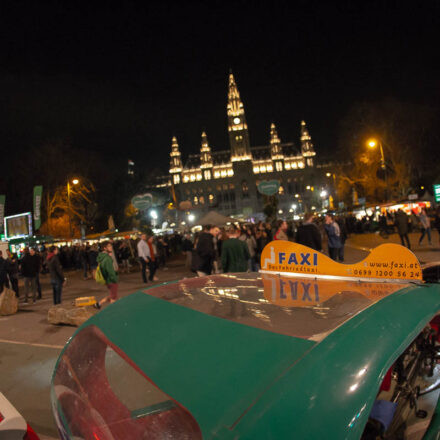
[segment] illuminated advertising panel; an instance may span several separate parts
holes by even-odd
[[[9,240],[19,238],[24,238],[28,237],[32,235],[32,216],[30,212],[4,217],[4,226],[5,236],[6,240]]]

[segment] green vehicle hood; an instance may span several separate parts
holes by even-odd
[[[314,346],[315,342],[268,332],[204,314],[142,293],[138,292],[118,301],[118,307],[109,307],[88,321],[86,325],[95,325],[117,346],[163,391],[189,410],[197,421],[204,436],[208,438],[226,426],[231,426],[240,415],[288,368]]]

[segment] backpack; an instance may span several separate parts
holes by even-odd
[[[101,270],[100,265],[98,265],[95,274],[95,280],[98,284],[105,285],[106,283],[106,282]]]

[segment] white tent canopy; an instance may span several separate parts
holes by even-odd
[[[238,220],[231,217],[228,217],[214,211],[211,211],[206,214],[199,220],[196,223],[200,225],[205,225],[224,226],[228,223],[233,223],[238,222]]]

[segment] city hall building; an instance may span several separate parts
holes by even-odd
[[[232,72],[229,76],[229,84],[227,110],[229,139],[229,149],[220,151],[211,151],[206,132],[202,132],[200,154],[190,154],[186,161],[182,160],[177,138],[173,136],[171,148],[169,176],[164,177],[158,187],[170,186],[178,204],[198,216],[210,210],[215,210],[225,215],[263,218],[264,197],[257,189],[259,183],[263,181],[277,180],[280,184],[278,194],[278,216],[288,218],[314,203],[313,192],[313,183],[315,179],[315,168],[314,163],[316,154],[305,122],[300,122],[300,145],[298,149],[293,142],[281,142],[274,123],[270,124],[269,145],[251,147],[244,107]]]

